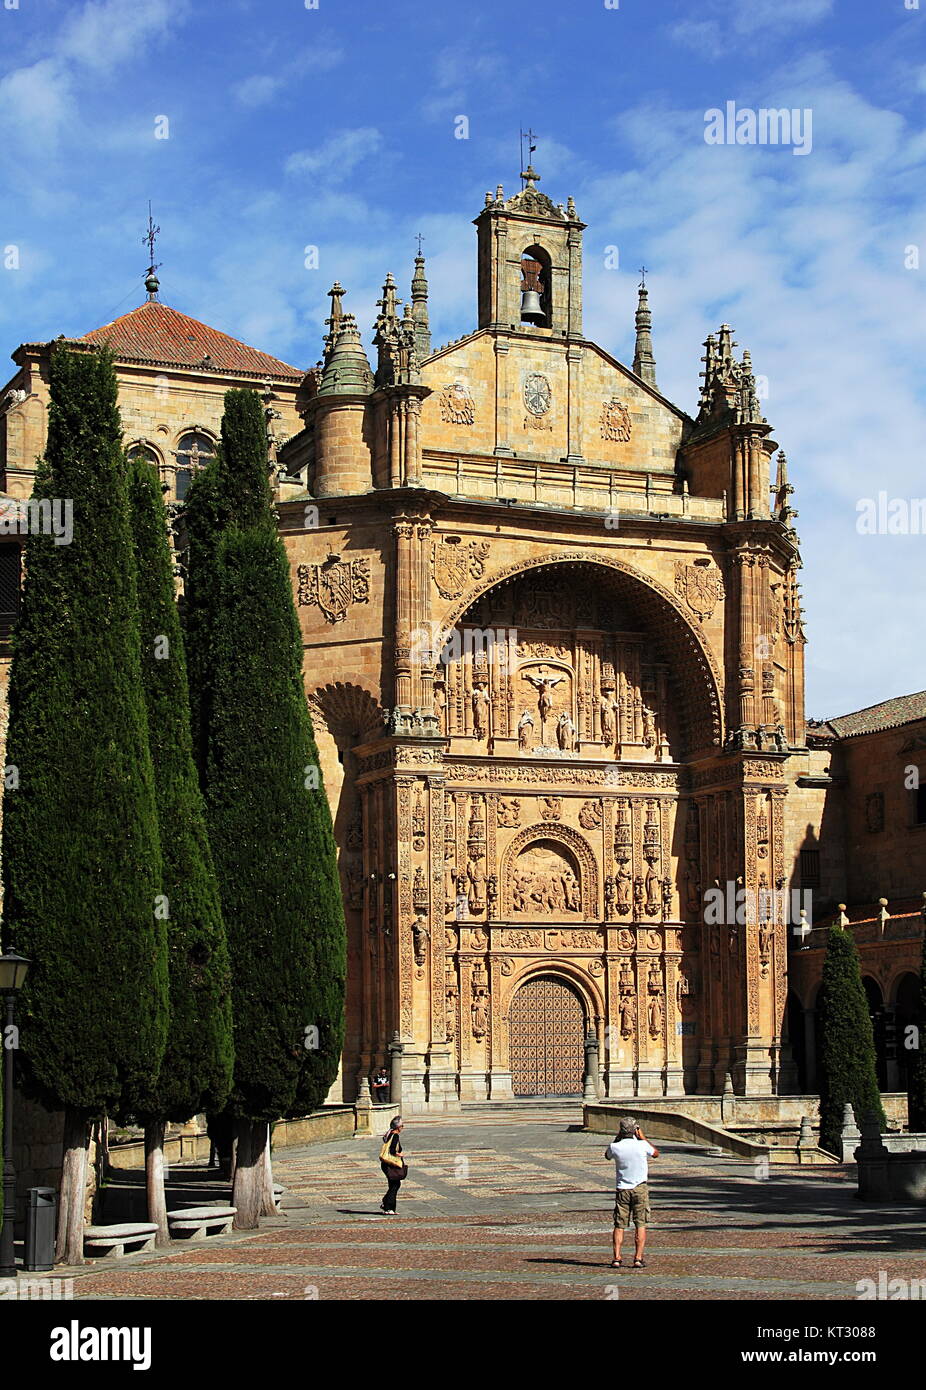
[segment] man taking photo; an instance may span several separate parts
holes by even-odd
[[[645,1268],[643,1257],[646,1239],[646,1228],[651,1216],[648,1189],[648,1158],[658,1158],[660,1151],[646,1140],[635,1118],[628,1116],[621,1118],[617,1135],[605,1150],[605,1158],[614,1160],[616,1169],[612,1268],[622,1268],[621,1253],[624,1231],[629,1225],[632,1216],[635,1228],[634,1269]]]

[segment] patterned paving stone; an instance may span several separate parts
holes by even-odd
[[[853,1301],[861,1278],[926,1278],[926,1223],[922,1209],[864,1207],[855,1200],[853,1182],[841,1170],[772,1169],[769,1181],[757,1181],[751,1165],[706,1156],[683,1145],[666,1145],[651,1171],[655,1214],[644,1271],[609,1269],[613,1168],[603,1160],[603,1139],[571,1128],[568,1120],[520,1119],[474,1127],[468,1119],[408,1125],[403,1137],[411,1169],[394,1219],[375,1212],[385,1187],[378,1165],[378,1140],[345,1141],[277,1154],[274,1174],[287,1190],[287,1224],[115,1261],[104,1260],[74,1271],[76,1299],[520,1301]]]

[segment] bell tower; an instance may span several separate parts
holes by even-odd
[[[487,191],[484,209],[475,220],[478,234],[478,326],[506,331],[524,331],[553,338],[578,340],[582,338],[582,235],[585,225],[578,218],[572,197],[565,206],[555,204],[535,187],[540,178],[530,163],[522,173],[523,189],[505,201],[501,184],[493,195]]]

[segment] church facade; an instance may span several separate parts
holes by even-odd
[[[884,1001],[909,971],[922,929],[909,904],[922,888],[926,800],[902,801],[874,749],[871,718],[808,728],[804,710],[805,643],[798,578],[801,562],[785,460],[761,411],[749,353],[737,357],[728,324],[706,339],[697,414],[687,414],[659,391],[647,289],[640,290],[631,367],[583,336],[582,223],[573,202],[553,204],[529,167],[513,197],[496,188],[475,219],[476,328],[443,348],[431,344],[424,259],[418,254],[407,304],[387,275],[368,357],[339,283],[333,286],[322,361],[303,372],[162,305],[152,270],[145,305],[68,345],[86,350],[107,341],[114,352],[127,445],[150,456],[179,509],[189,478],[217,440],[224,391],[234,385],[259,389],[268,413],[268,454],[305,648],[304,676],[339,848],[349,944],[346,1047],[333,1099],[354,1100],[375,1068],[392,1065],[394,1099],[410,1112],[535,1095],[677,1096],[722,1093],[728,1075],[739,1094],[774,1095],[810,1086],[820,945],[806,930],[844,899],[864,909],[885,890],[905,916],[903,960],[885,967],[883,944],[873,943]],[[44,434],[49,344],[26,344],[14,354],[18,373],[0,396],[5,498],[27,497]],[[886,733],[926,775],[926,696],[909,696]],[[858,807],[873,825],[882,795],[878,870],[865,875]]]
[[[721,1092],[728,1072],[741,1093],[771,1094],[795,1085],[786,1030],[790,890],[813,789],[797,786],[826,755],[808,748],[803,729],[804,642],[797,575],[801,565],[783,460],[761,414],[748,353],[737,361],[728,325],[707,340],[699,414],[692,419],[658,391],[646,291],[641,289],[632,369],[583,337],[582,224],[572,202],[557,206],[537,190],[531,168],[518,194],[489,193],[476,223],[477,328],[437,351],[429,342],[424,262],[418,257],[410,302],[400,315],[391,276],[384,286],[370,364],[336,284],[323,367],[307,379],[306,430],[282,450],[306,470],[312,526],[303,499],[280,503],[306,645],[306,682],[339,840],[351,940],[344,1096],[401,1042],[404,1109],[583,1090],[622,1096]],[[709,922],[704,895],[717,884],[723,893]]]

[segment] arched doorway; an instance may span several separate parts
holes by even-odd
[[[876,1070],[878,1085],[882,1091],[887,1089],[887,1051],[886,1028],[883,995],[879,984],[869,976],[862,976],[862,983],[864,988],[873,1030],[873,1038],[876,1056]]]
[[[512,1088],[515,1095],[526,1096],[581,1094],[583,1085],[585,1022],[585,1010],[578,993],[560,977],[544,976],[533,977],[520,986],[512,1000],[509,1017]]]
[[[805,1021],[805,1011],[798,995],[791,990],[788,995],[787,1008],[787,1040],[790,1044],[797,1080],[798,1094],[807,1094],[810,1088],[810,1059],[808,1055],[807,1027]]]
[[[895,1010],[896,1048],[898,1068],[898,1089],[907,1090],[909,1086],[911,1065],[916,1056],[916,1049],[908,1045],[913,1039],[908,1032],[909,1026],[920,1024],[920,983],[919,976],[911,972],[904,975],[896,985]]]

